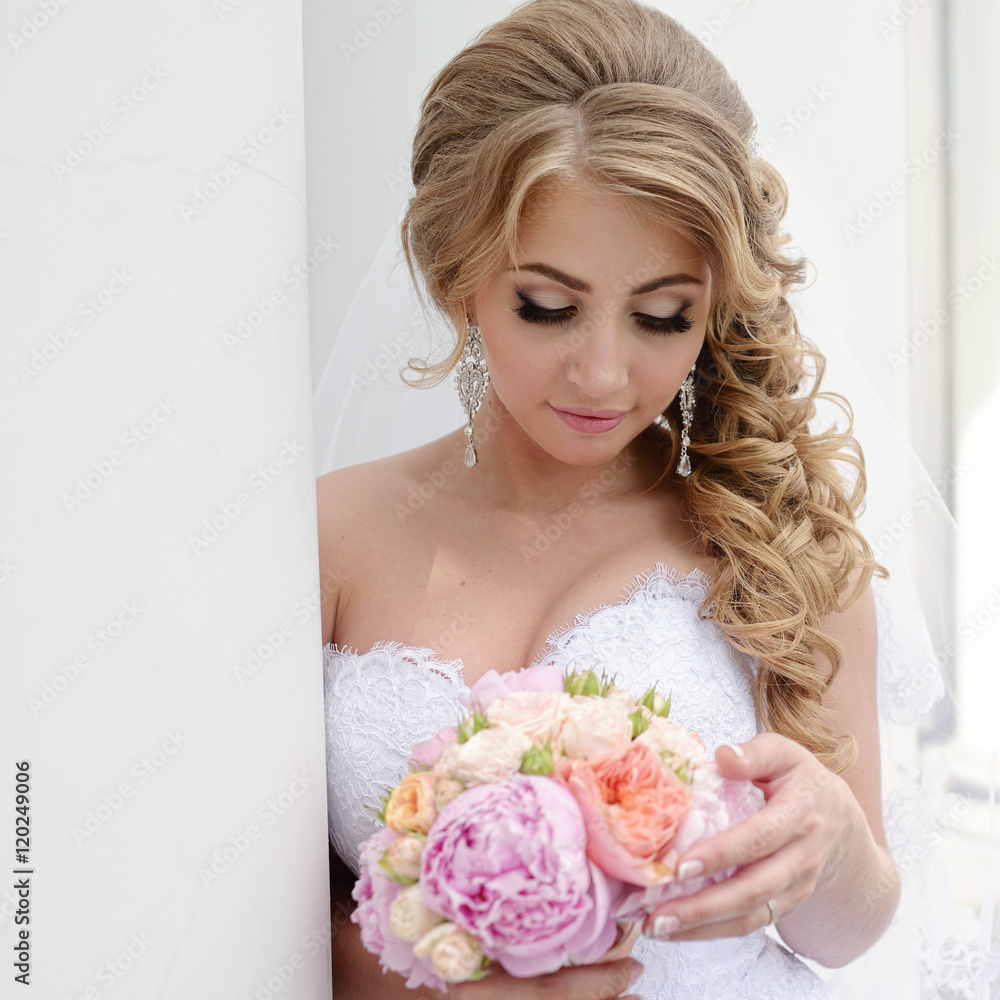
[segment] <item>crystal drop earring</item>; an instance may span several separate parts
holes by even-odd
[[[468,418],[468,423],[465,429],[467,444],[464,459],[465,465],[470,468],[476,465],[478,459],[473,440],[473,418],[481,403],[489,382],[489,377],[483,352],[479,328],[471,323],[471,319],[467,316],[467,325],[465,345],[455,375],[455,379],[460,400]]]
[[[692,472],[688,452],[690,441],[689,433],[693,416],[694,400],[694,375],[696,368],[695,363],[680,386],[680,406],[682,418],[681,443],[680,457],[676,471],[683,477],[687,477]]]

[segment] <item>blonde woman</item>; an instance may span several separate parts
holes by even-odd
[[[732,879],[666,904],[601,963],[524,980],[496,970],[480,981],[448,987],[455,999],[830,997],[828,986],[798,955],[832,968],[851,962],[881,937],[897,907],[901,882],[883,831],[876,687],[876,612],[871,580],[884,574],[855,521],[866,490],[863,460],[851,432],[810,430],[823,358],[801,334],[786,295],[803,277],[804,262],[782,253],[785,184],[754,151],[754,116],[721,63],[671,18],[631,0],[533,0],[484,32],[440,71],[425,96],[412,150],[413,194],[400,232],[407,263],[457,334],[451,355],[437,366],[411,361],[411,378],[427,384],[459,371],[468,424],[415,450],[331,472],[318,480],[326,680],[335,931],[333,939],[334,996],[352,999],[411,996],[398,974],[384,974],[348,921],[359,843],[372,831],[371,806],[404,769],[410,745],[455,720],[459,695],[489,669],[507,672],[541,661],[606,668],[638,694],[653,682],[672,695],[671,717],[698,731],[726,774],[755,781],[769,800],[760,814],[679,857],[682,877],[745,865]]]

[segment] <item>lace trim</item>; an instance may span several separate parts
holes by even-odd
[[[657,560],[651,568],[637,575],[625,586],[619,600],[611,604],[601,603],[577,614],[574,620],[550,633],[538,655],[531,662],[531,667],[539,664],[553,649],[558,640],[571,630],[587,623],[599,612],[612,608],[627,608],[648,592],[655,600],[673,596],[701,605],[705,602],[713,579],[698,567],[684,573]],[[419,665],[468,686],[464,664],[460,658],[441,659],[431,647],[407,645],[393,640],[377,641],[365,654],[350,646],[329,643],[323,648],[341,656],[362,656],[381,651],[402,655]],[[704,612],[706,617],[710,615],[711,607]],[[419,660],[406,654],[416,654]]]
[[[422,666],[430,672],[463,686],[467,686],[463,663],[459,658],[443,659],[430,647],[412,646],[391,640],[384,640],[376,642],[365,654],[349,646],[341,646],[336,643],[328,643],[324,648],[324,661],[327,665],[334,656],[363,658],[382,652],[389,654],[390,660],[397,656],[410,662],[415,666]]]
[[[529,665],[536,666],[555,648],[559,640],[573,629],[587,625],[598,613],[611,609],[627,609],[647,593],[655,599],[673,596],[701,605],[705,602],[713,579],[702,570],[695,568],[685,573],[657,561],[651,568],[637,576],[626,586],[620,599],[612,604],[602,603],[578,614],[575,619],[549,634],[543,648]],[[706,609],[703,617],[710,617],[710,609]]]

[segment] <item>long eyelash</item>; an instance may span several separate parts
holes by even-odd
[[[547,309],[540,307],[520,293],[516,292],[523,305],[513,310],[520,318],[528,322],[547,325],[557,325],[565,322],[574,316],[575,307],[569,306],[557,310]],[[638,325],[652,333],[664,334],[673,332],[680,333],[688,331],[693,325],[693,320],[682,312],[670,317],[654,317],[639,313],[634,314]]]
[[[576,307],[570,306],[557,310],[544,309],[517,292],[518,297],[522,299],[523,305],[514,310],[520,318],[528,322],[543,324],[557,324],[565,322],[572,317]]]
[[[694,322],[690,317],[686,316],[682,312],[670,317],[653,317],[642,314],[635,314],[637,323],[641,326],[655,333],[681,333],[690,330]]]

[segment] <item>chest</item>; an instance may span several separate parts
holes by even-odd
[[[556,517],[517,521],[512,519],[470,523],[457,514],[440,525],[423,524],[423,530],[389,531],[383,538],[390,551],[351,574],[351,582],[335,622],[334,641],[364,652],[384,640],[433,649],[441,659],[460,659],[470,686],[490,668],[502,673],[529,665],[545,650],[549,638],[584,613],[620,602],[642,573],[658,561],[682,573],[698,568],[710,576],[716,570],[713,561],[699,549],[690,531],[680,530],[677,520],[664,517],[663,506],[650,503],[572,521]]]

